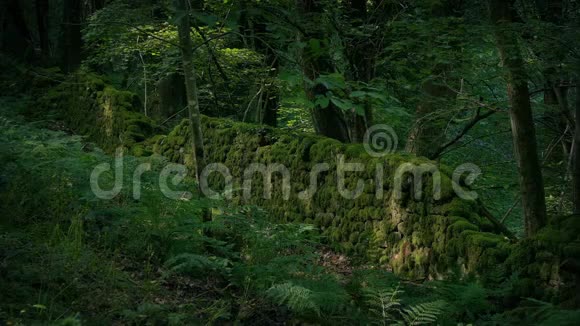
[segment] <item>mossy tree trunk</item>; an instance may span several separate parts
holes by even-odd
[[[497,0],[489,0],[489,9],[491,21],[495,26],[495,37],[499,54],[506,71],[508,96],[510,103],[510,115],[515,155],[518,166],[526,235],[532,236],[547,223],[545,195],[541,166],[538,157],[535,128],[533,118],[528,85],[528,78],[518,43],[517,36],[510,30],[511,14],[515,1]]]
[[[205,155],[201,127],[201,118],[199,108],[198,93],[193,53],[193,46],[190,33],[191,27],[189,13],[189,8],[186,0],[173,0],[176,13],[179,42],[181,49],[186,90],[187,94],[188,114],[191,133],[192,152],[196,178],[199,181],[200,174],[204,167],[205,159]]]

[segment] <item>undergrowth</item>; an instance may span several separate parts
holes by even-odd
[[[403,282],[386,271],[353,267],[351,273],[338,273],[320,264],[321,241],[317,230],[312,225],[271,223],[267,213],[255,207],[233,207],[223,202],[210,201],[195,195],[176,200],[165,198],[158,187],[159,171],[166,162],[162,157],[137,158],[124,156],[124,186],[120,194],[111,200],[100,200],[92,193],[89,181],[92,168],[103,163],[112,163],[112,158],[79,137],[62,132],[55,121],[25,122],[15,114],[22,100],[2,99],[0,117],[0,321],[13,325],[46,324],[73,325],[127,324],[142,325],[221,324],[341,324],[412,325],[474,323],[491,325],[528,320],[527,309],[535,309],[534,323],[558,324],[563,320],[572,320],[570,314],[548,304],[535,301],[504,314],[500,299],[504,294],[464,281],[415,284]],[[131,179],[137,165],[150,162],[153,170],[144,174],[140,199],[134,199]],[[111,172],[102,178],[102,188],[109,189],[116,176]],[[187,180],[174,191],[192,191],[196,185]]]

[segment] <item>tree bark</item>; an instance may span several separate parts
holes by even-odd
[[[357,81],[370,82],[375,76],[374,67],[377,53],[376,52],[380,47],[373,43],[376,41],[372,36],[362,35],[356,33],[349,37],[345,55],[348,59],[350,67],[350,79]],[[364,114],[362,115],[356,112],[349,113],[350,117],[349,121],[350,137],[353,142],[363,142],[367,129],[373,124],[373,111],[369,104],[364,104]],[[359,28],[367,24],[368,15],[367,0],[348,0],[347,13],[353,28]]]
[[[190,33],[191,28],[189,14],[189,9],[187,5],[187,0],[173,0],[176,14],[179,18],[177,23],[179,42],[181,49],[186,90],[187,94],[188,114],[190,126],[193,161],[196,179],[199,181],[200,174],[205,165],[205,154],[202,135],[201,124],[201,117],[199,109],[198,93],[193,53],[193,46]]]
[[[344,142],[350,142],[350,138],[347,123],[342,110],[330,102],[328,107],[324,108],[317,106],[311,110],[313,124],[317,133]],[[298,7],[301,11],[307,27],[308,35],[302,35],[310,40],[317,40],[321,41],[325,39],[324,33],[321,29],[321,22],[320,17],[323,13],[322,5],[320,0],[298,0]],[[334,67],[330,56],[324,48],[319,51],[310,51],[307,46],[303,54],[303,69],[306,76],[311,80],[316,80],[321,74],[334,72]],[[326,96],[328,90],[323,84],[317,84],[313,86],[306,86],[305,90],[310,100],[313,101],[319,96]]]
[[[495,27],[495,37],[499,54],[507,75],[507,87],[510,104],[510,114],[515,156],[518,165],[526,234],[528,236],[532,236],[547,223],[545,196],[541,167],[538,156],[535,131],[528,86],[528,78],[518,43],[516,35],[509,30],[512,21],[511,14],[513,7],[513,1],[499,0],[489,0],[490,17]]]
[[[571,153],[572,157],[572,193],[573,211],[575,215],[580,215],[580,89],[578,86],[580,82],[580,76],[576,81],[576,94],[575,117],[575,128],[574,139],[572,145]]]

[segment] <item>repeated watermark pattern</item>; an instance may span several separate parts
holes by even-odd
[[[353,173],[365,171],[367,166],[361,162],[347,162],[344,155],[335,155],[333,162],[315,164],[309,171],[309,187],[296,195],[302,200],[310,200],[317,194],[320,175],[331,170],[331,166],[335,166],[337,191],[345,200],[353,200],[358,198],[364,193],[365,185],[369,180],[357,179],[354,187],[347,187],[347,176]],[[406,185],[412,185],[414,200],[420,200],[425,196],[423,192],[426,176],[430,176],[432,188],[431,195],[434,200],[441,199],[443,178],[438,166],[432,163],[415,164],[406,162],[397,167],[393,175],[391,195],[398,199],[403,198]],[[292,172],[285,165],[278,163],[267,164],[259,163],[251,163],[242,173],[240,182],[242,195],[245,200],[251,200],[255,175],[261,175],[263,183],[262,199],[271,201],[274,187],[273,175],[281,177],[281,192],[283,200],[290,200],[292,193]],[[120,147],[116,152],[113,166],[109,163],[98,164],[93,170],[90,177],[91,189],[98,199],[109,200],[118,197],[124,186],[124,151]],[[235,193],[234,186],[235,181],[230,169],[222,163],[211,163],[205,166],[200,176],[199,187],[204,196],[211,199],[232,199]],[[384,157],[397,151],[398,137],[393,128],[387,125],[376,125],[368,129],[364,139],[364,148],[369,155],[375,158]],[[167,163],[161,170],[158,181],[159,189],[166,198],[177,200],[192,197],[191,193],[173,190],[186,179],[189,171],[184,164]],[[458,197],[467,200],[477,200],[478,194],[470,188],[481,174],[481,169],[471,162],[457,166],[451,177],[452,189]],[[132,188],[133,198],[137,200],[141,198],[142,179],[144,174],[152,170],[151,163],[142,163],[134,169],[132,177]],[[383,163],[376,163],[374,180],[376,200],[385,197],[384,184],[391,180],[385,180],[385,168]],[[213,190],[209,181],[211,174],[220,174],[225,181],[221,191]],[[111,189],[103,189],[99,181],[104,173],[114,173],[114,181]]]

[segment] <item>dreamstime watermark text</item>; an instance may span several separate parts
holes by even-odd
[[[213,163],[206,165],[200,175],[199,188],[205,197],[212,199],[223,199],[230,200],[236,195],[241,195],[245,201],[251,201],[252,196],[260,196],[265,200],[272,200],[275,186],[281,196],[276,197],[286,201],[291,199],[293,195],[304,201],[310,200],[316,195],[323,180],[322,176],[334,175],[336,181],[331,183],[344,200],[355,200],[364,194],[366,186],[374,186],[374,197],[379,200],[384,198],[387,194],[401,200],[408,193],[412,193],[414,200],[422,200],[427,186],[432,186],[430,193],[433,200],[441,200],[444,178],[439,168],[434,162],[417,164],[405,162],[396,167],[390,166],[380,160],[371,160],[375,167],[369,167],[369,162],[351,161],[343,154],[332,156],[328,162],[314,164],[307,173],[308,184],[305,190],[293,192],[297,185],[304,189],[302,178],[304,171],[292,171],[282,163],[253,163],[244,168],[237,181],[229,167],[222,163]],[[124,189],[124,153],[122,148],[116,150],[114,164],[104,163],[95,166],[90,177],[91,189],[97,198],[107,200],[117,197]],[[398,139],[394,129],[386,125],[376,125],[368,130],[364,139],[364,148],[371,157],[380,158],[396,152],[398,144]],[[191,192],[174,190],[184,181],[190,171],[184,164],[167,163],[158,174],[158,186],[163,195],[170,199],[178,200],[192,197]],[[469,188],[481,174],[480,167],[467,162],[457,167],[447,179],[456,195],[464,200],[474,200],[478,198],[477,193]],[[132,171],[131,182],[133,199],[141,199],[143,176],[147,173],[152,173],[152,164],[143,162]],[[114,182],[107,189],[103,189],[100,181],[104,175],[113,173]],[[214,189],[211,180],[214,175],[221,177],[224,181],[219,183],[222,189]],[[255,192],[257,180],[262,180],[261,195]],[[293,184],[293,177],[300,176],[300,182]],[[385,185],[389,185],[390,192],[385,192]],[[367,180],[360,176],[366,174]],[[392,176],[390,180],[386,175]]]

